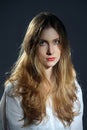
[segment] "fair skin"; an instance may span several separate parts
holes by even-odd
[[[46,28],[42,31],[39,44],[38,45],[37,54],[41,63],[42,63],[45,69],[46,76],[49,81],[51,78],[52,70],[53,66],[55,66],[59,60],[60,58],[61,53],[59,41],[59,36],[55,29],[51,27],[47,28]]]

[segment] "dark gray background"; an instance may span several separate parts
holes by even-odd
[[[86,75],[87,68],[86,70],[87,64],[87,1],[85,0],[38,0],[13,0],[0,0],[0,98],[1,98],[3,91],[3,85],[4,81],[6,78],[7,77],[5,73],[9,71],[14,62],[15,62],[18,55],[19,49],[19,47],[22,41],[29,22],[36,14],[42,11],[47,11],[55,13],[61,19],[65,25],[67,29],[68,34],[70,43],[71,43],[72,53],[72,57],[74,65],[77,71],[78,79],[79,77],[79,82],[82,88],[83,93],[84,107],[84,119],[83,117],[84,125],[84,130],[87,130],[87,110],[86,112],[87,106],[87,102],[86,104],[87,96],[87,79]]]

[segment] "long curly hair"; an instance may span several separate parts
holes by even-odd
[[[10,76],[6,82],[6,84],[7,84],[9,80],[12,84],[14,81],[18,81],[16,85],[14,85],[14,90],[15,96],[16,96],[20,95],[22,98],[21,105],[23,109],[24,113],[24,119],[27,118],[28,120],[28,124],[36,123],[38,122],[40,123],[46,115],[46,102],[50,94],[52,101],[52,106],[54,114],[61,120],[63,124],[65,124],[70,125],[73,120],[74,116],[78,113],[74,111],[73,112],[74,103],[77,99],[76,93],[77,89],[75,84],[76,74],[74,67],[71,60],[71,52],[68,40],[67,33],[65,27],[59,18],[55,15],[51,13],[45,12],[41,12],[41,13],[35,16],[31,21],[26,32],[23,42],[21,45],[21,49],[19,55],[19,56],[11,71],[11,75]],[[61,49],[61,56],[59,61],[53,68],[54,84],[52,88],[51,85],[47,79],[46,79],[44,71],[44,67],[41,64],[37,56],[37,46],[39,42],[40,37],[43,30],[48,27],[52,27],[53,28],[58,32],[60,41]],[[43,84],[45,83],[46,85]]]

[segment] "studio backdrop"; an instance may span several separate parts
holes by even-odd
[[[72,53],[72,59],[77,72],[77,77],[82,88],[83,93],[84,109],[84,115],[83,119],[84,125],[84,130],[87,130],[87,110],[86,112],[87,106],[87,101],[86,103],[87,97],[87,50],[87,1],[85,0],[72,0],[74,1],[66,0],[19,0],[1,0],[0,3],[0,100],[3,93],[4,86],[4,82],[8,76],[9,74],[9,72],[13,64],[16,60],[19,52],[20,46],[24,37],[29,21],[38,13],[42,11],[48,11],[56,14],[63,22],[66,27],[68,34],[70,44]]]

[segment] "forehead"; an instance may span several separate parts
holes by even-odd
[[[40,39],[46,39],[51,38],[52,39],[59,38],[59,34],[58,33],[54,28],[51,27],[47,28],[43,29],[43,30],[41,34]]]

